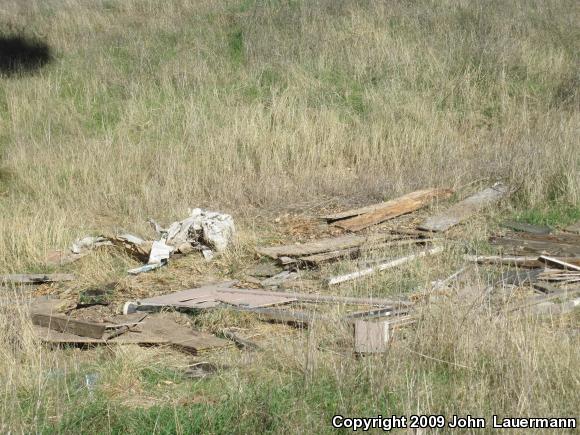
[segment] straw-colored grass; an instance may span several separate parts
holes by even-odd
[[[147,218],[169,221],[182,218],[188,207],[206,207],[233,213],[240,232],[240,246],[211,266],[188,258],[149,278],[126,279],[124,273],[131,261],[119,255],[100,254],[69,268],[79,274],[79,286],[119,281],[129,295],[148,287],[184,288],[206,278],[236,276],[252,260],[251,245],[276,235],[269,216],[300,210],[310,215],[321,209],[381,200],[427,186],[456,188],[461,194],[500,179],[519,189],[501,212],[559,225],[580,217],[580,128],[578,2],[570,0],[488,1],[255,0],[217,1],[171,0],[3,0],[0,5],[0,36],[19,34],[45,41],[52,49],[53,61],[39,70],[20,75],[0,75],[0,272],[9,273],[47,270],[42,261],[48,249],[66,247],[78,236],[126,230],[150,237]],[[359,360],[336,353],[337,343],[351,343],[349,330],[320,327],[306,333],[275,333],[268,350],[253,357],[234,353],[209,357],[231,366],[210,380],[192,381],[181,377],[184,357],[169,351],[139,348],[52,351],[38,345],[32,337],[25,310],[17,305],[0,309],[0,432],[313,432],[327,432],[333,413],[356,416],[422,413],[531,416],[574,415],[578,408],[578,334],[578,317],[549,321],[497,316],[488,309],[472,310],[450,302],[428,310],[415,329],[384,356]],[[336,291],[354,294],[407,291],[453,271],[462,248],[453,247],[446,258],[428,260]],[[487,235],[488,214],[467,225],[466,238],[476,247]],[[99,373],[99,387],[92,393],[85,387],[85,375]],[[17,293],[2,289],[2,301],[18,299]],[[207,324],[216,327],[221,319],[207,318]]]

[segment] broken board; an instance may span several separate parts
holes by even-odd
[[[447,189],[432,189],[419,190],[389,201],[374,205],[327,216],[325,218],[330,221],[339,221],[333,223],[339,227],[351,231],[358,231],[404,214],[410,213],[423,207],[435,199],[444,199],[450,197],[453,192]]]
[[[469,218],[476,213],[484,208],[496,203],[509,192],[509,188],[502,184],[497,184],[465,199],[459,202],[441,213],[431,217],[417,227],[422,230],[437,232],[445,231]]]
[[[53,344],[75,344],[80,345],[113,344],[171,345],[191,353],[196,354],[211,349],[232,346],[231,342],[200,331],[196,331],[186,326],[180,325],[163,314],[149,316],[140,323],[141,332],[130,331],[109,340],[80,336],[64,332],[60,332],[44,327],[35,325],[33,329],[42,341]]]
[[[390,240],[400,239],[402,237],[397,237],[390,234],[377,234],[367,236],[347,235],[338,237],[322,239],[302,244],[294,244],[269,247],[257,247],[256,250],[259,254],[268,256],[276,259],[280,257],[301,257],[325,252],[336,251],[367,245],[378,244]]]
[[[204,309],[216,307],[223,303],[251,308],[265,307],[289,303],[297,299],[281,294],[256,294],[255,290],[249,289],[229,288],[232,282],[215,284],[145,299],[141,300],[140,304],[142,308],[159,306],[164,307],[184,308],[193,309]]]

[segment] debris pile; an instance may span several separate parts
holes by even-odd
[[[152,219],[148,219],[158,236],[157,240],[146,240],[131,234],[123,234],[112,236],[88,236],[75,241],[68,252],[58,251],[53,251],[48,254],[47,264],[55,266],[71,263],[87,255],[91,250],[104,246],[115,246],[122,249],[135,259],[147,263],[140,267],[129,270],[128,273],[133,275],[157,269],[167,264],[170,257],[175,254],[186,255],[194,251],[200,251],[206,260],[211,260],[214,255],[214,251],[219,252],[226,250],[234,238],[235,232],[234,222],[231,215],[194,208],[189,213],[189,217],[181,221],[174,222],[167,228],[162,227]]]
[[[411,213],[435,201],[449,199],[453,192],[448,189],[424,189],[384,203],[322,216],[328,225],[343,229],[343,234],[302,243],[257,247],[256,252],[263,262],[253,268],[252,280],[215,282],[199,287],[125,302],[123,314],[92,321],[75,318],[75,308],[61,312],[52,304],[41,304],[34,308],[32,318],[39,337],[50,343],[103,344],[122,343],[170,344],[194,353],[211,348],[220,348],[232,343],[240,348],[257,350],[260,346],[242,337],[232,328],[225,328],[219,337],[193,330],[166,317],[166,311],[196,314],[218,309],[249,313],[264,321],[288,324],[308,328],[315,320],[343,322],[353,327],[354,351],[358,354],[383,352],[397,330],[414,324],[418,316],[418,308],[450,296],[454,286],[456,298],[472,290],[461,287],[462,277],[474,267],[486,267],[499,277],[479,295],[501,314],[515,313],[527,308],[540,315],[566,313],[580,305],[580,287],[573,285],[580,282],[580,237],[571,226],[558,233],[547,227],[508,221],[502,224],[503,232],[490,238],[490,246],[499,251],[493,255],[466,254],[459,270],[447,278],[435,281],[425,288],[393,298],[337,296],[322,290],[445,252],[447,245],[459,246],[466,244],[451,229],[491,207],[511,193],[509,187],[498,183],[443,209],[426,219],[417,220],[413,228],[397,226],[372,232],[359,232],[401,215]],[[158,237],[150,242],[129,234],[112,237],[89,237],[76,241],[68,255],[82,256],[95,247],[106,245],[119,247],[147,264],[128,272],[134,274],[161,267],[173,256],[199,251],[208,259],[229,246],[235,233],[233,218],[228,215],[194,209],[186,219],[173,223],[165,228],[150,219]],[[335,276],[324,276],[324,265],[335,261],[365,258],[370,254],[390,256],[358,263],[359,269],[349,273]],[[319,308],[331,304],[340,307],[340,318],[332,317]],[[295,282],[300,289],[308,288],[313,293],[288,291],[288,282]],[[99,303],[101,295],[85,294],[84,303]],[[389,252],[395,249],[410,249],[404,256],[396,256]],[[316,276],[308,282],[301,277],[304,271]],[[510,294],[508,301],[496,296]],[[249,282],[262,288],[250,288]]]

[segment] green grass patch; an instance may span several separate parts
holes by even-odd
[[[565,226],[577,221],[580,220],[580,206],[566,203],[553,203],[543,207],[539,207],[521,211],[514,214],[514,220],[521,222],[537,225],[546,225],[552,227]]]

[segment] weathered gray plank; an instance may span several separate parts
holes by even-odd
[[[326,262],[334,261],[343,258],[355,258],[366,252],[370,252],[374,250],[381,250],[393,247],[395,247],[428,243],[432,240],[429,239],[405,239],[401,240],[391,241],[377,244],[367,247],[362,246],[336,251],[315,254],[297,258],[301,262],[317,266]]]
[[[497,184],[465,199],[459,202],[441,213],[431,217],[418,226],[419,229],[436,232],[445,231],[454,226],[464,221],[482,209],[496,203],[509,192],[509,188],[502,184]]]
[[[368,245],[380,243],[389,240],[394,240],[396,237],[390,234],[376,234],[367,236],[349,235],[331,238],[322,239],[302,244],[296,244],[268,247],[257,247],[256,251],[260,254],[274,258],[283,257],[298,257],[311,255],[319,253],[347,249],[363,245]]]

